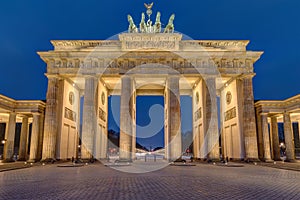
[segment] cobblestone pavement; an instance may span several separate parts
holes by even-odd
[[[0,172],[3,172],[11,170],[21,169],[30,167],[32,166],[28,163],[29,164],[25,164],[24,162],[14,162],[10,163],[0,163]]]
[[[0,199],[103,199],[107,200],[114,199],[128,199],[132,200],[139,199],[145,200],[152,199],[238,199],[300,199],[300,173],[295,171],[291,171],[251,165],[244,165],[244,167],[226,167],[214,165],[202,164],[195,166],[186,167],[182,166],[170,166],[158,171],[147,173],[136,174],[124,173],[99,164],[94,164],[82,167],[57,167],[57,165],[50,165],[27,168],[28,169],[9,171],[0,173]]]

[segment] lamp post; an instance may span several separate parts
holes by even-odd
[[[79,160],[81,159],[81,145],[78,145],[78,151],[77,155]]]

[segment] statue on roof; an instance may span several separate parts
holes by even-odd
[[[139,25],[139,28],[137,28],[131,16],[129,14],[128,17],[129,26],[128,31],[130,33],[161,33],[162,29],[162,24],[160,20],[161,16],[161,12],[157,12],[155,24],[153,26],[152,23],[151,18],[152,12],[152,8],[154,3],[152,2],[153,3],[149,4],[144,3],[145,6],[147,10],[146,13],[148,16],[148,20],[146,21],[145,17],[145,13],[142,13],[141,17],[141,21]],[[174,33],[174,26],[173,22],[175,17],[175,14],[172,14],[169,20],[169,22],[165,28],[164,33]]]
[[[144,3],[145,6],[147,10],[151,10],[153,6],[154,3],[152,2],[153,3],[149,4]]]
[[[170,18],[169,17],[169,21],[164,31],[164,33],[174,33],[174,26],[173,22],[175,18],[175,14],[172,14]]]
[[[134,23],[133,19],[132,19],[131,15],[128,15],[128,20],[129,24],[128,31],[130,33],[138,33],[138,29]]]
[[[157,12],[156,21],[154,25],[154,32],[156,33],[160,33],[161,31],[161,27],[160,16],[161,16],[160,12]]]
[[[145,20],[145,15],[146,14],[142,13],[141,21],[139,25],[139,28],[141,33],[146,33],[147,31],[147,26]]]

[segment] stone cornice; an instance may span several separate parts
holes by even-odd
[[[181,40],[182,36],[183,35],[175,33],[171,34],[141,34],[125,33],[119,35],[119,40],[51,40],[52,45],[54,46],[54,50],[72,50],[70,49],[77,50],[87,48],[98,48],[96,49],[115,47],[120,47],[126,41],[134,42],[141,41],[145,41],[144,45],[150,44],[152,41],[151,47],[155,47],[155,41],[172,41],[179,42],[180,48],[187,49],[192,49],[192,50],[196,49],[200,50],[204,48],[212,48],[224,50],[245,51],[248,44],[249,44],[249,40]]]
[[[110,72],[111,73],[124,73],[131,68],[147,63],[159,63],[173,68],[183,74],[193,74],[199,69],[204,73],[213,69],[218,69],[221,74],[249,74],[253,73],[253,65],[261,56],[264,52],[256,51],[247,51],[246,48],[249,42],[248,40],[182,40],[182,35],[177,33],[163,34],[144,34],[124,33],[119,35],[119,40],[51,40],[55,50],[44,52],[37,52],[40,56],[47,64],[47,72],[49,75],[54,74],[72,74],[76,73],[83,74],[90,74]]]
[[[45,102],[38,100],[15,100],[0,94],[0,108],[7,110],[7,112],[27,113],[31,113],[35,112],[44,113],[44,111],[46,106]]]
[[[172,33],[168,34],[164,33],[151,34],[145,33],[147,34],[133,33],[124,33],[119,35],[119,39],[121,42],[123,51],[131,51],[135,50],[136,51],[141,50],[156,51],[159,49],[169,51],[178,51],[179,49],[179,43],[182,39],[182,35],[177,33]]]
[[[280,110],[282,110],[278,112],[288,112],[293,110],[300,109],[300,95],[297,95],[290,98],[283,100],[260,100],[256,102],[255,103],[255,108],[261,112],[267,112],[271,111]]]
[[[212,48],[226,50],[242,51],[246,51],[246,47],[249,43],[249,40],[184,40],[180,42],[182,48],[187,49],[198,49],[205,48],[205,50],[209,50],[206,48]]]
[[[104,48],[116,46],[120,46],[120,42],[117,40],[51,40],[52,45],[54,46],[54,50],[69,50],[73,49],[76,50],[84,48]]]

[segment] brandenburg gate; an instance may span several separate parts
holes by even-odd
[[[119,151],[120,159],[127,160],[133,160],[135,156],[136,142],[136,97],[140,95],[155,95],[164,97],[164,123],[165,145],[165,158],[172,161],[180,157],[183,151],[181,143],[181,128],[180,95],[188,95],[192,97],[194,148],[194,157],[201,159],[220,160],[220,154],[219,136],[221,132],[221,148],[223,156],[235,159],[245,159],[254,160],[258,159],[257,137],[252,82],[254,74],[253,65],[260,57],[263,52],[249,51],[246,48],[249,41],[239,40],[197,40],[185,39],[182,34],[174,32],[174,26],[173,22],[175,15],[171,16],[168,24],[165,28],[161,28],[160,13],[157,13],[155,24],[150,21],[151,8],[147,7],[147,12],[149,19],[146,23],[144,13],[138,28],[135,24],[132,17],[128,16],[129,27],[128,32],[119,34],[117,39],[107,40],[61,40],[51,41],[55,50],[37,52],[47,65],[47,72],[48,84],[43,141],[42,160],[49,159],[64,159],[75,157],[79,139],[80,121],[82,121],[82,146],[81,159],[88,159],[93,158],[99,159],[106,158],[107,154],[108,110],[108,96],[113,95],[120,95],[120,140]],[[80,105],[83,96],[83,110],[80,114]],[[220,106],[218,110],[218,101]]]

